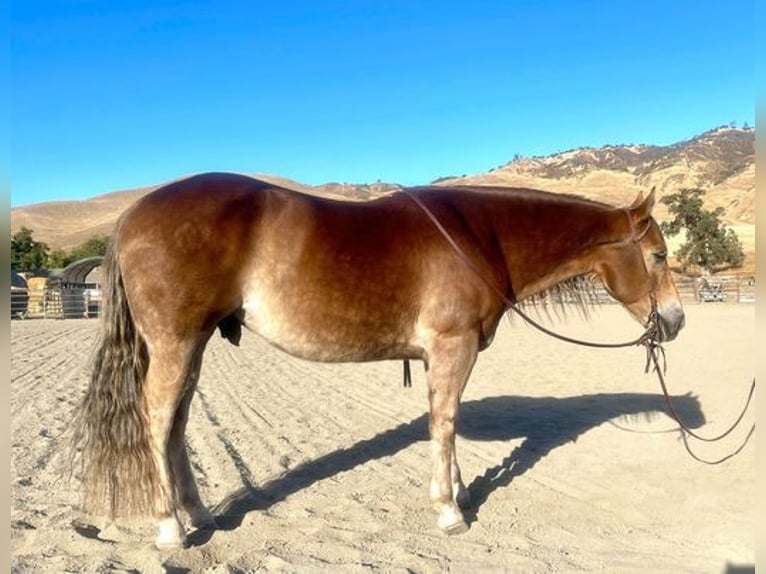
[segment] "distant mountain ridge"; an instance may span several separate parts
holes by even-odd
[[[557,179],[567,177],[578,177],[597,169],[631,173],[643,184],[654,174],[682,163],[690,167],[699,164],[698,185],[718,185],[728,178],[744,171],[754,163],[754,129],[718,128],[702,134],[690,140],[666,146],[644,145],[609,145],[598,148],[581,148],[545,157],[518,161],[526,170],[546,179]],[[509,162],[508,167],[515,162]]]
[[[724,207],[724,220],[738,231],[747,251],[754,251],[755,195],[755,131],[750,128],[720,127],[706,132],[689,140],[666,146],[648,145],[610,145],[599,148],[580,148],[542,157],[518,157],[499,167],[480,174],[441,178],[432,183],[439,185],[493,185],[536,188],[557,192],[573,193],[615,205],[626,205],[640,192],[656,187],[659,198],[685,187],[698,187],[706,190],[706,202],[709,207]],[[110,234],[120,214],[135,201],[163,184],[102,194],[87,200],[48,202],[11,209],[11,233],[25,226],[33,230],[35,239],[46,242],[52,248],[71,249],[94,235]],[[367,184],[328,183],[317,186],[309,186],[275,175],[251,174],[290,189],[329,197],[365,200],[389,193],[401,186],[393,183],[378,182]],[[655,213],[660,220],[668,214],[663,205],[658,203]]]
[[[543,157],[518,157],[508,163],[486,173],[438,179],[438,185],[496,185],[540,188],[560,192],[575,193],[617,205],[624,203],[641,190],[646,191],[655,186],[660,197],[683,188],[701,188],[706,190],[706,202],[709,207],[723,207],[725,211],[724,221],[734,224],[755,224],[755,131],[751,128],[720,127],[706,132],[689,140],[666,146],[646,145],[610,145],[599,148],[580,148]],[[663,218],[667,213],[663,206],[659,204],[657,216]]]

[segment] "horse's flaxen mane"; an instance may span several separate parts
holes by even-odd
[[[575,309],[581,317],[587,318],[591,309],[595,306],[604,303],[609,300],[600,281],[594,274],[584,274],[567,279],[545,290],[517,302],[520,306],[533,309],[539,313],[543,312],[550,318],[552,314],[557,318],[566,317],[569,311]]]
[[[588,318],[590,310],[594,307],[610,300],[601,281],[595,274],[588,273],[564,280],[542,291],[517,302],[519,306],[535,310],[538,314],[543,313],[550,318],[565,318],[570,310],[575,309],[581,317]],[[449,188],[431,186],[427,189],[442,191],[444,189],[458,189],[476,193],[505,195],[514,194],[532,200],[563,203],[573,203],[598,209],[613,210],[611,205],[579,195],[570,193],[557,193],[535,189],[469,185],[460,185]]]

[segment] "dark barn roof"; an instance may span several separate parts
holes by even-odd
[[[103,263],[103,256],[93,256],[73,262],[60,271],[51,275],[50,279],[64,283],[71,284],[100,283],[100,273],[91,274],[93,271]]]

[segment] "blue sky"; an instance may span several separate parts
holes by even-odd
[[[11,7],[11,204],[15,206],[46,201],[83,198],[115,190],[153,184],[208,170],[280,174],[304,183],[389,181],[408,185],[425,183],[444,175],[482,172],[509,161],[514,155],[545,155],[577,147],[624,143],[669,144],[729,122],[755,124],[754,3],[737,1],[504,1],[334,0],[289,2],[153,0],[17,1]]]

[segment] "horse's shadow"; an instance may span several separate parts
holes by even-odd
[[[523,442],[512,450],[507,457],[475,478],[468,486],[471,496],[471,506],[464,512],[469,523],[476,520],[479,509],[496,489],[509,485],[514,478],[523,474],[554,449],[577,438],[589,430],[618,417],[629,416],[651,416],[666,409],[663,395],[631,393],[606,393],[564,398],[504,396],[465,402],[460,407],[459,435],[474,441],[497,441],[524,438]],[[315,483],[375,459],[393,455],[414,443],[428,438],[428,418],[426,414],[347,448],[340,449],[293,468],[281,476],[259,486],[252,485],[243,477],[244,486],[226,497],[214,510],[219,530],[231,530],[239,527],[247,513],[262,510]],[[698,428],[705,420],[697,398],[687,394],[673,398],[675,409],[689,427]],[[189,541],[192,545],[204,544],[212,537],[214,530],[198,530],[190,534]]]

